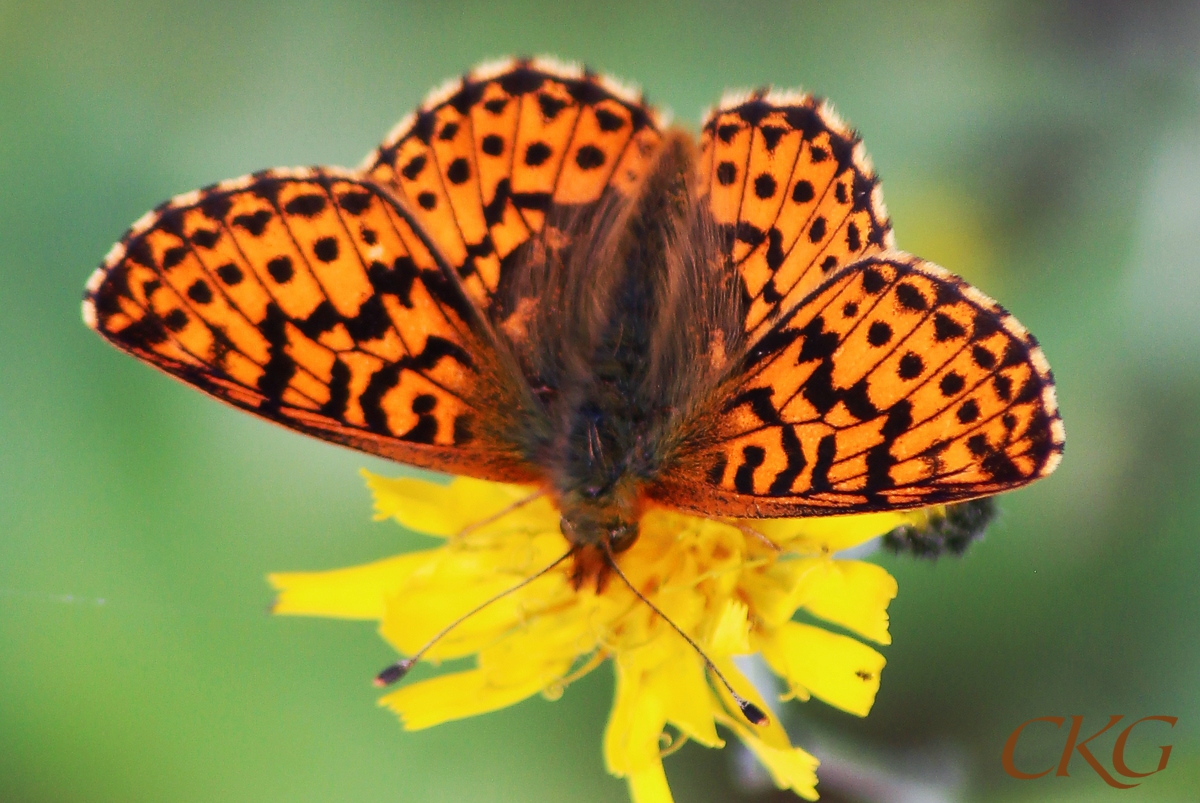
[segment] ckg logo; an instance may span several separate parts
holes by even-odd
[[[1001,762],[1006,774],[1021,780],[1031,780],[1043,777],[1054,771],[1056,777],[1067,777],[1069,764],[1077,751],[1091,767],[1109,786],[1121,789],[1133,788],[1141,783],[1123,783],[1115,778],[1090,750],[1088,744],[1117,725],[1125,716],[1111,715],[1108,724],[1085,739],[1079,740],[1084,717],[1075,715],[1070,717],[1071,723],[1062,754],[1057,764],[1039,772],[1024,772],[1014,765],[1014,753],[1023,731],[1034,723],[1052,723],[1060,730],[1067,718],[1057,716],[1037,717],[1022,723],[1008,737],[1001,755]],[[1164,770],[1167,766],[1173,745],[1159,745],[1160,756],[1157,768],[1142,773],[1130,768],[1126,762],[1125,751],[1135,728],[1143,723],[1162,722],[1173,728],[1177,721],[1177,717],[1167,716],[1147,716],[1133,722],[1120,732],[1114,743],[1111,763],[1114,771],[1125,778],[1144,778]]]

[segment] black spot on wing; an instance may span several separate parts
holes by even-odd
[[[460,157],[453,160],[447,169],[447,177],[452,184],[459,185],[464,184],[470,177],[470,167],[468,161],[464,158]]]
[[[532,167],[536,167],[542,164],[551,156],[553,152],[549,145],[543,142],[537,141],[532,143],[527,146],[524,158],[525,164]]]
[[[901,283],[895,289],[896,297],[901,307],[907,310],[914,311],[921,311],[927,309],[928,303],[924,297],[916,287],[909,283]]]
[[[324,333],[332,330],[343,319],[327,299],[321,301],[305,319],[293,321],[299,330],[308,337],[315,339]]]
[[[920,376],[924,369],[924,363],[920,356],[912,352],[908,352],[899,360],[898,371],[898,375],[901,379],[910,380]]]
[[[359,398],[359,402],[366,425],[371,431],[385,435],[393,435],[387,421],[387,416],[381,405],[384,395],[398,383],[402,367],[396,364],[384,366],[372,374],[365,389]]]
[[[419,154],[409,161],[401,170],[401,175],[405,178],[411,181],[416,179],[424,169],[427,163],[427,157],[423,154]]]
[[[831,490],[828,474],[836,455],[836,435],[830,434],[822,437],[818,444],[816,459],[813,468],[810,483],[810,492],[819,493]]]
[[[610,132],[618,130],[624,126],[625,122],[620,116],[606,109],[596,109],[595,114],[600,131],[606,132]]]
[[[169,249],[163,254],[162,267],[164,271],[172,269],[183,261],[190,252],[187,246],[176,246]]]
[[[784,425],[780,430],[781,444],[787,463],[787,467],[778,473],[769,488],[768,493],[776,496],[786,494],[790,491],[795,480],[802,472],[807,463],[793,425]]]
[[[816,359],[827,360],[831,358],[839,343],[839,337],[836,332],[824,330],[824,321],[822,316],[817,315],[802,328],[798,331],[804,338],[800,353],[797,358],[797,364],[808,362]]]
[[[319,408],[322,414],[337,420],[343,420],[350,395],[349,383],[351,378],[350,368],[338,358],[334,362],[331,368],[331,378],[329,384],[329,399]]]
[[[192,243],[196,245],[207,249],[211,249],[219,239],[220,235],[218,231],[200,228],[193,232],[190,238]]]
[[[270,260],[267,265],[267,270],[269,274],[275,282],[282,284],[289,282],[294,277],[294,269],[292,261],[288,255],[283,255]]]
[[[849,388],[842,392],[842,400],[848,411],[854,416],[861,421],[869,420],[874,418],[880,413],[870,399],[868,391],[869,386],[865,376]]]
[[[396,257],[391,268],[381,262],[373,261],[368,267],[368,278],[375,290],[381,293],[395,295],[406,308],[412,308],[411,293],[412,284],[417,279],[417,269],[411,259],[406,256]]]
[[[202,305],[206,305],[212,302],[213,298],[212,290],[204,280],[198,279],[188,288],[187,293],[188,297],[193,301]]]
[[[326,198],[323,194],[310,193],[296,196],[285,205],[284,210],[288,214],[310,219],[323,211],[326,205]]]
[[[366,192],[353,191],[343,194],[339,200],[339,206],[350,215],[355,216],[361,215],[370,205],[371,195]]]
[[[162,319],[164,325],[172,332],[180,332],[186,327],[190,320],[187,314],[181,309],[176,308],[169,311]]]
[[[464,413],[455,417],[453,428],[453,442],[455,446],[462,446],[474,441],[473,422],[473,417],[469,414]]]
[[[751,412],[764,424],[773,425],[781,423],[778,412],[771,401],[773,393],[772,389],[768,387],[758,387],[745,391],[729,401],[723,409],[727,412],[743,405],[749,406]]]
[[[842,394],[834,388],[832,380],[833,365],[831,360],[826,359],[821,362],[804,383],[801,389],[801,394],[815,409],[822,416],[828,413],[837,403],[840,399]]]
[[[543,116],[547,121],[553,120],[568,103],[545,93],[537,95],[537,101]]]
[[[268,361],[257,382],[257,388],[265,398],[263,405],[268,408],[276,407],[285,389],[296,372],[296,364],[285,350],[288,344],[286,329],[287,318],[276,303],[272,302],[267,305],[263,320],[258,324],[258,329],[268,344]]]
[[[483,138],[480,146],[483,153],[490,156],[498,156],[502,154],[504,150],[504,142],[503,138],[495,134],[489,134]]]
[[[361,342],[378,339],[392,326],[391,319],[384,306],[380,295],[376,294],[369,297],[361,306],[357,315],[344,321],[348,332],[356,342]]]
[[[595,169],[603,165],[605,161],[605,153],[597,147],[589,144],[580,147],[576,154],[575,161],[579,168],[586,171]]]
[[[767,148],[768,152],[773,152],[784,134],[787,133],[787,129],[779,126],[764,126],[758,130],[763,138]]]
[[[742,450],[743,461],[735,473],[734,482],[735,489],[741,494],[753,494],[754,490],[753,478],[755,470],[765,462],[766,451],[761,447],[747,444]]]
[[[221,281],[229,286],[235,286],[245,279],[243,273],[239,267],[232,263],[228,263],[217,267],[216,272]]]
[[[935,339],[939,342],[961,338],[965,336],[966,332],[963,327],[951,318],[943,313],[939,312],[934,315]]]

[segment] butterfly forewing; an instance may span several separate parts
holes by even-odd
[[[409,212],[373,183],[331,170],[270,171],[179,197],[137,223],[93,277],[84,303],[85,319],[114,344],[225,401],[289,427],[366,451],[421,466],[490,478],[531,476],[516,450],[497,432],[495,408],[514,410],[514,395],[492,367],[497,363],[486,338],[477,332],[476,315],[460,286],[432,250]]]
[[[470,296],[486,310],[491,303],[518,248],[542,230],[550,210],[581,207],[601,201],[607,191],[629,197],[637,187],[661,138],[655,113],[631,93],[603,77],[540,60],[519,60],[477,70],[432,98],[370,157],[363,170],[403,199],[462,279]],[[569,239],[576,232],[563,232],[561,238]]]
[[[746,303],[745,330],[756,338],[838,269],[892,245],[891,231],[875,176],[859,140],[825,104],[807,95],[762,92],[724,103],[702,126],[698,190],[723,234],[728,256],[740,274]]]
[[[938,267],[896,251],[849,266],[824,284],[750,347],[736,374],[719,393],[719,411],[696,447],[681,457],[651,494],[661,501],[711,515],[766,516],[820,515],[915,507],[982,496],[1018,487],[1052,471],[1060,458],[1063,436],[1048,365],[1033,339],[1018,322],[981,293]]]

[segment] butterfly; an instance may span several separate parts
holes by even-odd
[[[704,123],[699,138],[671,127],[638,94],[605,77],[542,58],[483,65],[428,98],[357,168],[271,169],[178,196],[135,222],[87,283],[84,320],[115,346],[223,401],[293,430],[421,468],[497,481],[536,484],[556,500],[574,559],[575,584],[602,579],[606,561],[635,542],[641,512],[656,504],[710,517],[802,517],[907,509],[979,498],[1022,486],[1055,470],[1065,440],[1049,365],[1031,334],[989,297],[941,268],[896,249],[877,178],[860,140],[824,102],[808,94],[760,91],[728,96]]]

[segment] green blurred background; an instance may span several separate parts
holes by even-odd
[[[27,803],[82,801],[626,801],[624,784],[605,775],[599,746],[613,687],[609,668],[594,673],[553,704],[539,698],[503,712],[410,735],[375,704],[369,677],[394,657],[367,624],[267,617],[267,570],[332,568],[367,561],[421,544],[391,523],[373,524],[358,467],[394,473],[396,467],[274,428],[208,400],[111,349],[81,324],[78,303],[85,278],[133,219],[172,194],[271,165],[355,164],[429,89],[486,57],[549,52],[634,81],[690,127],[726,87],[802,85],[829,97],[863,134],[882,177],[900,246],[943,264],[999,299],[1039,336],[1055,371],[1069,441],[1064,464],[1052,478],[1001,500],[1001,519],[965,559],[929,564],[879,556],[900,581],[881,692],[872,715],[863,721],[812,702],[792,714],[799,740],[825,758],[824,801],[1194,800],[1200,781],[1200,152],[1200,11],[1196,3],[596,3],[300,3],[0,2],[0,652],[0,800]],[[1009,731],[1032,716],[1084,714],[1088,734],[1110,714],[1179,716],[1178,726],[1135,732],[1129,760],[1136,769],[1154,766],[1157,744],[1175,744],[1169,768],[1131,791],[1110,790],[1076,754],[1070,777],[1018,782],[1002,772],[998,755]],[[757,785],[738,753],[686,748],[666,762],[678,802],[791,799]],[[1050,766],[1063,748],[1049,728],[1017,752],[1024,767]],[[1114,730],[1092,744],[1107,766]]]

